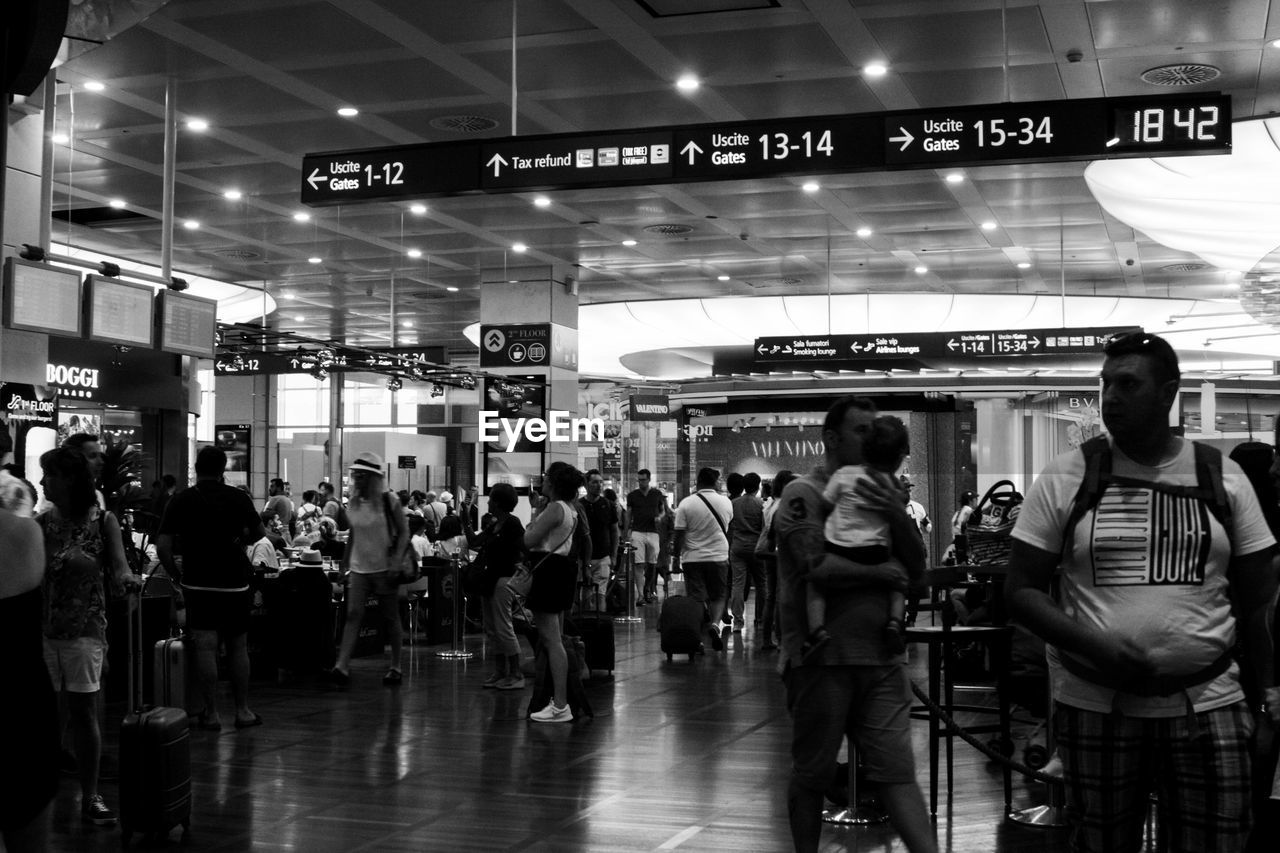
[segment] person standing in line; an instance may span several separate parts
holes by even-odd
[[[757,636],[762,651],[774,651],[779,647],[775,641],[777,622],[777,585],[778,579],[776,537],[772,522],[780,503],[774,496],[764,507],[761,536],[756,547],[757,560],[762,567],[765,578],[761,595],[764,600],[764,608],[760,630]],[[795,479],[795,473],[785,468],[775,475],[770,485],[771,496],[780,495],[785,486]]]
[[[732,516],[729,533],[730,543],[729,559],[732,579],[731,590],[731,606],[734,633],[741,633],[745,625],[744,609],[747,585],[749,580],[754,591],[755,605],[755,626],[759,628],[765,604],[764,582],[762,569],[755,555],[755,550],[763,524],[763,504],[758,495],[762,479],[756,472],[750,472],[742,477],[742,493],[735,498],[731,498]]]
[[[706,466],[697,472],[696,491],[680,502],[675,512],[673,560],[679,560],[685,577],[687,595],[706,607],[711,645],[716,652],[725,648],[718,626],[725,616],[729,563],[728,527],[734,511],[729,499],[716,490],[720,471]]]
[[[586,495],[578,500],[587,518],[592,547],[588,581],[592,587],[593,605],[597,611],[604,611],[606,588],[612,572],[612,557],[617,551],[619,531],[616,505],[603,495],[603,477],[597,469],[591,469],[586,474]]]
[[[778,604],[783,643],[780,665],[793,722],[792,769],[786,794],[791,832],[796,853],[815,853],[819,848],[825,792],[835,775],[837,756],[847,735],[856,745],[868,779],[877,783],[892,825],[912,853],[934,853],[933,827],[916,779],[910,728],[911,695],[905,669],[906,655],[891,653],[882,630],[890,586],[905,572],[919,586],[925,570],[923,547],[897,486],[867,479],[858,486],[860,497],[889,521],[893,560],[878,566],[859,565],[837,554],[825,553],[824,521],[829,508],[822,494],[831,476],[843,466],[863,464],[862,442],[869,433],[877,411],[869,398],[843,397],[830,407],[823,422],[824,464],[786,486],[773,517],[778,557]],[[825,591],[827,644],[806,658],[801,649],[811,630],[806,619],[805,584],[817,584]]]
[[[394,493],[386,491],[383,461],[378,454],[366,451],[359,454],[349,467],[354,489],[348,509],[351,528],[342,562],[343,569],[347,571],[346,620],[337,660],[330,673],[331,681],[343,687],[350,683],[349,669],[368,599],[372,596],[377,598],[380,615],[386,625],[390,647],[389,667],[383,678],[383,685],[396,686],[403,682],[402,666],[403,628],[399,613],[399,585],[390,567],[402,565],[411,543],[406,518]],[[394,544],[388,525],[395,527]]]
[[[572,606],[575,585],[579,572],[579,555],[574,537],[580,514],[574,505],[583,477],[577,469],[561,460],[549,465],[542,483],[540,509],[525,532],[524,540],[534,577],[525,603],[533,613],[539,641],[547,656],[548,674],[552,683],[552,696],[546,707],[530,715],[529,720],[546,723],[571,722],[574,718],[567,699],[568,661],[563,642],[563,613]]]
[[[473,528],[470,513],[462,513],[462,524],[469,546],[483,554],[483,572],[481,583],[483,626],[496,668],[482,683],[481,687],[502,690],[523,690],[526,684],[521,668],[520,648],[513,624],[515,594],[508,584],[524,554],[524,525],[513,513],[519,500],[515,488],[508,483],[498,483],[491,487],[488,504],[493,519],[478,534]]]
[[[640,469],[637,473],[638,487],[627,495],[628,540],[633,547],[631,588],[627,594],[635,596],[637,607],[652,603],[646,591],[652,586],[656,587],[656,567],[660,546],[656,522],[666,510],[665,497],[660,489],[651,486],[651,472],[647,469]]]
[[[106,805],[98,789],[101,746],[98,699],[106,649],[107,611],[107,583],[111,583],[117,596],[138,588],[139,582],[129,571],[124,552],[120,527],[114,515],[99,509],[88,462],[78,451],[65,447],[45,452],[40,458],[43,491],[52,506],[35,519],[42,531],[46,564],[44,582],[44,658],[54,687],[63,694],[68,725],[74,745],[82,794],[81,813],[84,820],[99,826],[115,826],[116,816]]]
[[[253,570],[243,543],[260,541],[267,533],[249,495],[223,481],[227,463],[226,452],[210,445],[199,449],[195,462],[196,483],[171,499],[158,529],[157,555],[171,578],[180,585],[187,609],[187,625],[192,634],[204,707],[195,720],[201,730],[220,731],[221,723],[217,709],[218,651],[220,637],[227,649],[235,709],[234,726],[241,729],[258,725],[263,721],[248,705],[250,669],[247,640],[251,604],[250,581]],[[175,557],[181,552],[181,567]]]
[[[5,732],[0,745],[0,845],[12,853],[46,853],[51,805],[58,788],[58,762],[60,747],[57,698],[44,659],[42,623],[43,607],[42,583],[46,568],[43,536],[40,526],[29,517],[33,499],[24,481],[0,469],[4,503],[0,507],[0,547],[7,556],[0,566],[0,647],[6,651],[0,661],[0,682],[17,701],[0,702],[0,729]],[[12,440],[5,424],[0,421],[0,461],[12,452]],[[11,484],[22,488],[17,507],[8,492]]]
[[[264,511],[273,511],[283,531],[287,531],[289,541],[297,534],[295,509],[292,499],[285,494],[284,481],[279,478],[274,478],[269,481],[268,498],[264,505]]]
[[[1273,538],[1249,482],[1237,464],[1214,449],[1177,437],[1167,425],[1180,385],[1180,368],[1172,346],[1155,334],[1136,332],[1116,336],[1103,347],[1101,413],[1108,435],[1054,458],[1030,487],[1013,531],[1006,595],[1010,616],[1046,642],[1054,703],[1053,720],[1075,850],[1140,851],[1151,790],[1159,791],[1159,832],[1174,851],[1241,851],[1250,823],[1250,751],[1274,737],[1280,709],[1267,701],[1250,709],[1241,686],[1241,666],[1247,668],[1261,694],[1276,695],[1269,620],[1277,589]],[[1241,664],[1232,654],[1238,641]]]

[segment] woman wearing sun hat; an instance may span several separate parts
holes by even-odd
[[[348,570],[347,613],[338,659],[331,671],[331,681],[344,686],[350,682],[349,668],[368,598],[376,595],[380,615],[386,623],[391,649],[389,668],[382,682],[390,687],[402,682],[401,662],[403,635],[398,609],[399,586],[388,570],[392,566],[401,564],[410,543],[405,516],[394,493],[386,492],[383,461],[378,454],[367,451],[359,454],[349,467],[353,492],[347,508],[351,526],[342,565]],[[393,543],[388,521],[394,525],[396,554],[388,555]]]

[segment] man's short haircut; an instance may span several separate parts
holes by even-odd
[[[868,397],[848,395],[835,401],[827,411],[823,424],[823,432],[830,431],[839,431],[847,415],[848,410],[852,408],[867,412],[874,416],[877,410],[873,401]]]
[[[432,503],[436,502],[437,496],[434,491],[427,491],[423,496],[423,500],[428,503]]]
[[[327,496],[334,494],[334,487],[332,483],[322,481],[317,484],[317,491],[323,493]]]
[[[641,468],[637,473],[637,478],[642,477],[651,478],[651,474],[650,470],[646,468]]]
[[[754,494],[760,490],[762,481],[760,475],[755,472],[748,472],[743,479],[743,483],[746,493],[750,494]]]
[[[715,488],[720,476],[720,472],[717,469],[709,467],[699,469],[696,479],[696,485],[698,489],[709,488]]]
[[[426,530],[426,519],[418,515],[409,515],[407,518],[408,530],[411,535],[416,535]]]
[[[872,423],[871,430],[863,440],[862,449],[864,461],[879,470],[884,471],[896,470],[903,457],[910,452],[908,430],[901,420],[895,416],[880,415]]]
[[[277,487],[283,489],[284,484],[284,480],[281,478],[272,478],[269,482],[269,486],[273,487]]]
[[[602,476],[600,471],[596,468],[592,468],[585,472],[584,476],[588,479],[593,476],[599,475]]]
[[[1179,363],[1175,351],[1166,340],[1153,333],[1139,332],[1132,332],[1114,336],[1104,347],[1104,357],[1109,358],[1133,354],[1143,355],[1155,366],[1160,382],[1179,381],[1181,376]]]
[[[201,448],[197,454],[194,466],[197,476],[212,477],[221,477],[225,471],[227,463],[227,457],[224,451],[212,445],[208,445]]]
[[[177,482],[175,476],[171,474],[164,474],[161,479],[162,486],[167,489],[176,486]]]
[[[89,443],[96,443],[101,441],[98,435],[81,432],[68,436],[62,443],[62,447],[68,448],[83,452],[84,446]]]

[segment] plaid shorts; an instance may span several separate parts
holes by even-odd
[[[1063,767],[1073,850],[1106,853],[1142,850],[1144,823],[1152,790],[1157,793],[1161,837],[1167,839],[1171,851],[1228,853],[1243,850],[1250,824],[1250,740],[1254,725],[1245,702],[1194,715],[1196,733],[1187,715],[1163,718],[1142,718],[1107,714],[1056,704],[1054,712],[1054,732]]]

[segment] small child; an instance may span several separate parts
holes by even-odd
[[[865,478],[876,479],[885,485],[896,487],[894,475],[909,452],[909,438],[905,424],[896,417],[883,415],[876,418],[863,441],[863,464],[843,466],[831,477],[823,496],[833,507],[825,522],[826,551],[863,564],[882,564],[891,558],[889,522],[880,512],[868,508],[855,494],[856,483]],[[825,628],[826,606],[822,591],[814,584],[806,583],[806,612],[811,629],[802,650],[806,658],[826,644],[830,638]],[[904,575],[900,585],[890,590],[888,616],[884,629],[885,644],[896,655],[905,649],[903,626],[907,580]]]

